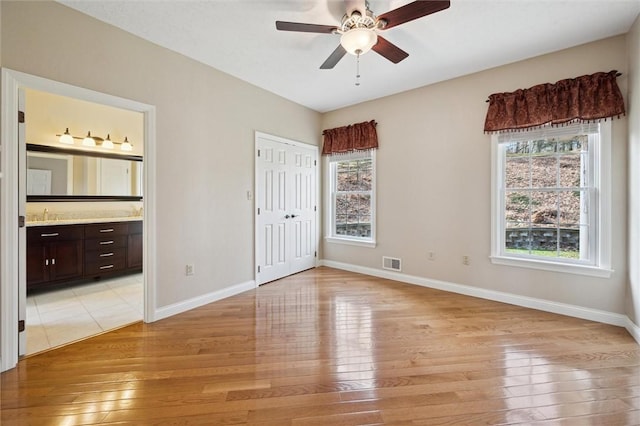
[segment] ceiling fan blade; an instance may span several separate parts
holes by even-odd
[[[378,36],[376,44],[371,48],[376,52],[387,59],[396,64],[405,59],[409,54],[387,40],[380,36]]]
[[[324,33],[331,34],[338,28],[335,26],[301,23],[281,21],[276,21],[276,29],[283,31],[308,32],[313,33]]]
[[[450,7],[450,0],[420,0],[418,1],[414,1],[406,5],[378,16],[378,20],[386,23],[382,29],[388,29],[401,24],[441,11]]]
[[[347,52],[342,46],[343,45],[338,45],[338,46],[319,68],[322,69],[331,69],[335,67],[335,66],[342,58]]]

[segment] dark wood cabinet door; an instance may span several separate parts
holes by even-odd
[[[47,263],[48,258],[47,253],[47,247],[43,244],[29,244],[27,247],[27,257],[26,262],[27,286],[37,285],[49,281],[49,271],[50,269]]]
[[[77,241],[62,241],[51,244],[52,274],[51,280],[60,280],[78,278],[82,276],[83,272],[83,242]]]
[[[129,235],[128,240],[127,265],[128,268],[142,268],[143,262],[143,234],[133,234]]]

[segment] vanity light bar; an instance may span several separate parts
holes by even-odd
[[[82,141],[81,145],[88,147],[96,147],[96,142],[100,142],[100,147],[107,149],[113,149],[115,144],[120,145],[120,151],[132,151],[133,147],[126,136],[123,142],[112,141],[109,133],[105,139],[91,135],[90,131],[88,132],[86,137],[80,137],[74,136],[69,133],[69,128],[67,128],[63,134],[56,134],[60,143],[68,145],[74,145],[75,143],[74,138]]]

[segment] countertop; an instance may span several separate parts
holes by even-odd
[[[58,219],[43,221],[26,221],[26,227],[48,226],[57,225],[84,224],[99,223],[113,222],[136,221],[142,221],[144,217],[140,216],[128,216],[126,217],[120,217],[98,218],[84,218],[62,219]]]

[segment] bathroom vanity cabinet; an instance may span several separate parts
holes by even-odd
[[[27,290],[63,283],[90,280],[111,275],[140,272],[142,268],[142,221],[123,221],[121,222],[91,223],[44,226],[34,226],[27,228]]]
[[[57,282],[82,278],[83,272],[83,227],[75,225],[53,226],[30,228],[27,231],[27,284],[28,288],[45,285]]]

